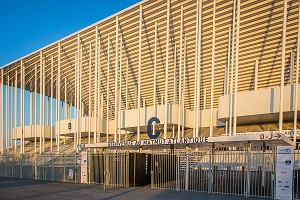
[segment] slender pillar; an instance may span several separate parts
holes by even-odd
[[[281,62],[281,72],[280,89],[280,101],[279,118],[279,133],[282,133],[283,119],[283,98],[284,80],[285,62],[285,58],[286,40],[286,35],[287,17],[287,0],[284,0],[283,21],[282,41],[282,45]]]
[[[233,134],[232,129],[233,124],[232,126],[233,105],[233,83],[234,65],[234,58],[235,50],[234,52],[235,42],[234,43],[235,35],[235,27],[236,9],[236,0],[234,0],[233,3],[233,16],[232,33],[231,51],[231,70],[230,87],[230,97],[229,114],[229,133],[232,137]]]
[[[229,94],[229,82],[230,66],[230,57],[231,47],[230,49],[231,42],[230,44],[231,36],[231,27],[229,27],[228,40],[228,44],[227,59],[226,74],[226,76],[224,77],[226,77],[224,85],[225,85],[224,94],[227,95]]]
[[[35,64],[35,74],[34,78],[35,76],[34,96],[34,122],[35,126],[34,135],[35,139],[34,137],[35,143],[35,154],[37,151],[37,78],[38,80],[37,73],[37,64]]]
[[[239,35],[240,17],[240,0],[237,0],[237,16],[236,33],[236,48],[235,65],[235,86],[234,103],[234,117],[233,134],[236,135],[237,119],[237,101],[238,83],[238,71],[239,53]]]
[[[88,144],[90,144],[91,134],[91,120],[92,108],[91,110],[92,105],[91,92],[92,94],[91,88],[91,84],[92,68],[92,45],[90,42],[89,53],[89,106],[88,110],[89,108],[88,119],[89,119],[88,122]]]
[[[39,130],[40,128],[39,139],[40,147],[39,151],[41,155],[42,152],[42,128],[43,124],[42,123],[43,119],[42,121],[43,113],[43,105],[42,107],[43,101],[43,97],[42,93],[43,85],[43,53],[44,52],[40,51],[40,66],[39,64],[40,72],[40,92],[39,90],[40,96],[40,112],[39,110],[40,116],[40,125]]]
[[[119,141],[120,143],[121,137],[121,126],[122,120],[121,109],[122,87],[122,73],[123,75],[122,68],[122,59],[123,45],[123,41],[122,36],[121,34],[121,39],[120,43],[121,41],[120,48],[120,70],[119,85],[119,89],[118,106],[118,125]]]
[[[97,112],[97,104],[98,106],[97,99],[97,87],[98,77],[97,79],[98,71],[98,24],[95,28],[95,60],[94,77],[94,143],[96,143],[97,137],[97,117],[98,119]]]
[[[119,33],[118,29],[119,24],[118,20],[118,16],[116,16],[116,33],[115,38],[116,36],[115,51],[115,113],[114,111],[115,118],[114,116],[115,122],[115,127],[114,138],[114,142],[118,141],[117,140],[118,124],[118,66],[119,62],[118,58],[118,54],[119,46],[118,48],[119,42],[119,38],[118,33]]]
[[[199,1],[201,0],[197,0],[196,18],[196,26],[195,49],[195,62],[194,77],[195,75],[194,82],[194,106],[193,104],[194,110],[193,108],[194,113],[193,113],[194,115],[193,120],[194,118],[193,134],[193,138],[197,137],[196,136],[197,118],[198,114],[197,109],[198,111],[197,104],[197,86],[198,78],[197,80],[198,72],[198,41],[199,33],[198,35],[199,27],[199,22],[198,24],[199,16]]]
[[[138,55],[139,53],[138,74],[138,93],[137,98],[138,96],[137,104],[138,102],[137,108],[138,112],[137,121],[137,141],[141,140],[140,139],[140,115],[141,97],[141,54],[142,48],[141,50],[142,42],[142,19],[143,9],[141,4],[140,6],[139,24],[139,50]]]
[[[297,121],[298,115],[297,116],[298,108],[298,96],[299,78],[299,64],[300,46],[300,3],[299,1],[298,16],[298,25],[297,42],[297,46],[296,63],[296,72],[295,70],[296,76],[295,80],[294,103],[294,128],[293,126],[294,132],[294,137],[293,139],[294,143],[294,147],[296,147],[296,143],[297,129],[298,131],[297,125],[298,119]]]
[[[164,108],[164,138],[165,140],[167,136],[167,132],[168,114],[168,81],[169,73],[168,75],[169,67],[169,43],[170,25],[170,0],[167,0],[167,23],[166,40],[166,61],[165,78],[165,95],[164,100],[165,98],[164,105],[165,103]]]
[[[155,31],[154,35],[155,33],[154,40],[154,68],[153,77],[154,75],[153,81],[154,79],[153,88],[153,105],[155,108],[156,104],[156,97],[157,81],[156,74],[157,74],[156,70],[157,66],[156,67],[157,63],[157,22],[155,22],[155,30],[153,31]]]
[[[61,51],[61,45],[62,44],[58,43],[58,56],[57,65],[58,69],[57,80],[57,93],[58,91],[57,100],[57,113],[58,111],[57,116],[58,116],[57,121],[57,151],[60,152],[60,103],[61,99],[60,92],[61,94],[60,87],[60,82],[61,76],[60,71],[61,71],[60,67]]]
[[[202,0],[199,1],[198,10],[198,30],[197,49],[197,87],[196,96],[197,94],[196,105],[196,126],[195,137],[199,137],[199,127],[200,109],[200,90],[201,68],[201,45],[202,39],[201,41],[202,29]]]
[[[14,90],[14,129],[15,127],[14,136],[14,150],[16,154],[17,151],[17,118],[18,114],[16,113],[18,113],[17,104],[17,97],[18,99],[17,90],[18,76],[18,72],[16,68],[15,73],[15,82],[14,87],[15,85]],[[0,111],[1,113],[1,108]],[[1,96],[1,92],[0,94]],[[1,117],[0,119],[1,121]]]
[[[173,77],[173,104],[175,105],[177,102],[177,82],[176,78],[177,64],[177,47],[175,42],[174,49],[174,59],[173,63],[174,61]]]
[[[46,125],[45,120],[45,87],[46,83],[45,78],[45,74],[46,68],[45,59],[43,59],[43,83],[42,88],[43,86],[42,93],[42,100],[43,98],[42,105],[42,125],[43,123],[42,132],[42,138],[43,138],[42,142],[43,142],[42,146],[42,150],[44,153],[45,139],[45,123]]]
[[[21,112],[20,116],[21,118],[20,122],[21,128],[21,135],[20,133],[21,139],[21,146],[20,144],[21,151],[19,152],[24,153],[24,88],[25,90],[24,81],[24,71],[23,60],[21,60],[21,89],[20,87],[21,95],[21,103],[20,101],[21,105],[20,112]]]
[[[213,23],[212,40],[212,59],[211,76],[211,96],[210,109],[210,137],[214,136],[213,135],[213,118],[214,100],[214,76],[215,54],[215,18],[216,12],[215,14],[216,6],[216,0],[214,0],[213,3]]]
[[[10,94],[9,93],[10,89],[9,91],[10,83],[10,75],[8,72],[6,76],[7,78],[6,83],[7,81],[6,88],[6,127],[5,144],[5,148],[8,153],[9,149],[9,121],[10,121],[9,117],[10,109],[9,109],[10,107],[9,100],[10,102],[9,98]]]
[[[129,103],[128,100],[128,78],[129,78],[128,74],[129,72],[128,67],[129,69],[129,62],[127,58],[126,67],[126,109],[127,111],[129,107],[127,106],[129,106],[128,103]]]
[[[106,115],[107,115],[106,119],[107,119],[106,123],[106,127],[107,141],[108,144],[109,140],[109,114],[110,110],[109,105],[110,107],[109,100],[109,92],[110,80],[109,82],[110,76],[110,36],[108,36],[108,48],[107,59],[108,57],[107,64],[108,62],[107,69],[107,96],[106,94],[107,100],[106,110],[107,109]]]
[[[185,91],[186,87],[185,89],[186,81],[186,37],[184,37],[184,42],[183,63],[184,63],[183,66],[183,89],[182,94],[183,92],[182,97],[182,111],[183,109],[182,116],[183,121],[182,126],[182,135],[180,136],[184,137],[185,135],[185,128],[186,124],[185,115],[186,111],[185,113]]]
[[[51,91],[50,98],[51,96],[50,105],[50,141],[51,139],[50,144],[50,149],[52,153],[53,151],[53,94],[54,96],[53,91],[53,54],[51,57],[51,70],[50,74],[51,72],[50,79],[51,77],[50,83]]]
[[[182,101],[182,65],[183,57],[182,59],[183,49],[183,6],[181,6],[181,12],[180,29],[180,55],[179,72],[179,91],[178,108],[178,127],[177,138],[180,139],[181,127],[181,113],[182,109],[181,105]]]

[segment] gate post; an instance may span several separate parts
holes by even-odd
[[[215,148],[213,143],[211,149],[209,152],[209,170],[208,185],[208,192],[209,194],[212,193],[213,189],[213,170],[214,156],[214,152]]]
[[[52,171],[51,169],[52,173],[52,181],[54,181],[54,162],[55,162],[54,158],[54,154],[52,152],[52,160],[51,158],[52,162]]]
[[[250,181],[251,165],[251,143],[248,143],[248,145],[246,145],[247,153],[247,174],[246,178],[247,176],[246,187],[245,196],[248,197],[249,197],[250,193]]]
[[[186,169],[185,184],[185,190],[188,190],[189,189],[188,185],[189,187],[189,148],[190,147],[186,146]]]

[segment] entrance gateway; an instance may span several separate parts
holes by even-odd
[[[106,189],[110,189],[124,187],[132,187],[148,185],[155,189],[169,189],[179,191],[183,191],[204,192],[212,194],[224,194],[241,195],[247,197],[258,197],[280,199],[288,199],[297,198],[298,194],[298,182],[294,180],[295,171],[293,154],[294,150],[292,141],[284,135],[277,132],[262,132],[258,133],[245,133],[241,135],[230,136],[208,137],[173,139],[154,139],[135,141],[114,142],[90,144],[81,145],[82,150],[82,155],[86,157],[88,165],[83,165],[81,170],[82,174],[81,181],[91,183],[103,183]],[[94,148],[103,150],[102,153],[92,153]],[[295,155],[296,163],[298,163],[299,157]]]

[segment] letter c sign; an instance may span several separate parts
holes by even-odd
[[[150,118],[147,125],[147,129],[148,137],[151,139],[155,139],[159,137],[160,133],[160,131],[155,131],[155,133],[153,136],[152,131],[152,123],[155,122],[157,123],[155,124],[159,124],[160,122],[160,121],[157,117],[154,117]]]

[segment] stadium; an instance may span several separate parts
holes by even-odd
[[[132,187],[150,184],[153,189],[171,189],[179,191],[188,191],[280,199],[298,198],[298,181],[299,153],[297,140],[299,133],[299,59],[300,13],[298,0],[267,0],[263,1],[249,0],[145,0],[6,65],[0,68],[0,176],[104,184],[105,188]],[[282,169],[287,170],[286,176],[279,176]],[[280,179],[287,181],[284,186],[280,185]],[[283,150],[288,157],[280,157]],[[280,167],[283,158],[286,166]],[[282,193],[282,187],[288,188]]]

